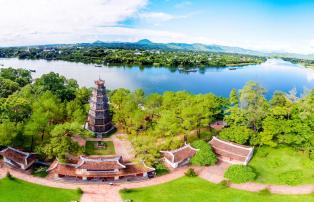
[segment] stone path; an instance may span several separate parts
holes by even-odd
[[[112,135],[111,139],[112,139],[115,149],[116,154],[119,155],[123,156],[123,160],[126,161],[130,161],[134,159],[135,155],[135,153],[132,144],[128,141],[127,137],[128,138],[126,134],[119,133],[117,134]]]

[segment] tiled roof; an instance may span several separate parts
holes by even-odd
[[[47,171],[61,175],[63,175],[75,177],[106,177],[125,176],[141,174],[145,172],[150,172],[156,170],[153,168],[148,167],[143,163],[134,164],[136,163],[130,163],[124,164],[125,167],[121,169],[117,172],[96,172],[90,171],[84,172],[80,172],[80,168],[77,165],[73,164],[64,164],[57,161],[59,160],[55,160]]]
[[[193,148],[190,144],[186,144],[186,145],[178,149],[169,151],[161,151],[163,154],[165,158],[166,158],[173,163],[175,163],[183,161],[186,159],[193,157],[196,154],[197,150],[198,149]]]
[[[103,156],[87,157],[81,156],[77,167],[81,169],[94,170],[108,170],[121,169],[126,167],[122,164],[121,165],[122,157],[120,156]]]
[[[21,164],[28,165],[30,163],[31,163],[36,160],[36,156],[34,154],[21,151],[11,147],[8,147],[0,152],[1,155],[13,161]]]
[[[238,161],[244,162],[247,161],[253,151],[253,148],[248,146],[238,144],[222,140],[216,137],[213,137],[211,141],[209,142],[213,149],[215,153],[219,156],[228,157]]]

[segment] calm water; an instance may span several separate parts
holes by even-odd
[[[195,93],[206,93],[211,92],[217,95],[224,96],[228,96],[231,89],[235,88],[239,89],[243,87],[247,81],[252,80],[261,84],[267,91],[268,99],[275,90],[279,90],[287,92],[293,88],[297,88],[299,94],[306,88],[310,89],[314,88],[314,70],[309,69],[280,60],[275,59],[271,59],[260,65],[252,65],[244,67],[239,67],[235,70],[230,70],[227,68],[208,68],[203,72],[182,73],[178,71],[172,72],[166,68],[146,68],[143,70],[136,66],[131,68],[127,67],[96,67],[92,65],[59,61],[33,60],[21,60],[13,58],[11,59],[0,59],[0,64],[4,64],[4,67],[23,68],[36,70],[36,73],[33,73],[33,77],[36,78],[46,73],[53,71],[63,75],[68,78],[76,79],[81,86],[93,87],[93,81],[100,77],[106,81],[108,89],[125,88],[133,89],[142,88],[146,93],[185,90]]]

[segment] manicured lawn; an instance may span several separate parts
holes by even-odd
[[[105,145],[105,147],[101,148],[97,148],[94,146],[98,143],[93,141],[89,141],[87,142],[86,143],[86,149],[85,153],[88,155],[114,155],[115,153],[115,151],[114,146],[112,141],[109,141],[103,142]]]
[[[307,202],[314,201],[314,195],[300,195],[296,196],[288,195],[274,195],[267,193],[255,193],[237,190],[225,187],[221,185],[216,185],[204,180],[197,177],[192,178],[184,177],[179,179],[160,185],[143,188],[127,190],[128,191],[121,191],[121,195],[123,199],[132,199],[133,202],[202,202],[284,202]]]
[[[307,155],[301,152],[296,151],[290,148],[281,148],[277,149],[273,148],[263,147],[256,150],[254,156],[249,165],[255,169],[258,174],[256,181],[260,183],[285,184],[297,185],[298,184],[314,184],[314,161],[310,160]]]
[[[0,202],[62,202],[79,201],[81,195],[75,190],[70,190],[54,188],[39,185],[26,182],[16,179],[11,180],[6,178],[0,180]]]

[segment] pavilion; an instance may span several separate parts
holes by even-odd
[[[121,180],[144,179],[154,177],[155,173],[155,169],[147,166],[143,163],[127,163],[123,161],[121,156],[81,156],[77,159],[72,160],[72,162],[67,163],[63,163],[56,159],[51,165],[48,170],[48,172],[52,173],[55,178],[73,179],[80,180],[95,180],[110,181]]]
[[[182,166],[187,165],[190,161],[191,158],[195,155],[198,150],[194,148],[189,144],[185,144],[184,146],[178,149],[169,151],[161,151],[161,152],[163,155],[165,162],[173,168],[181,167]]]
[[[230,142],[228,141],[222,140],[217,137],[214,136],[210,142],[209,143],[216,154],[219,160],[232,164],[238,164],[247,165],[253,155],[254,148],[252,147],[247,146]]]
[[[19,169],[26,170],[32,166],[37,160],[37,159],[35,155],[36,154],[24,152],[17,149],[11,147],[7,147],[7,148],[0,151],[0,155],[2,155],[4,160],[4,163],[9,166],[13,168],[17,168]]]

